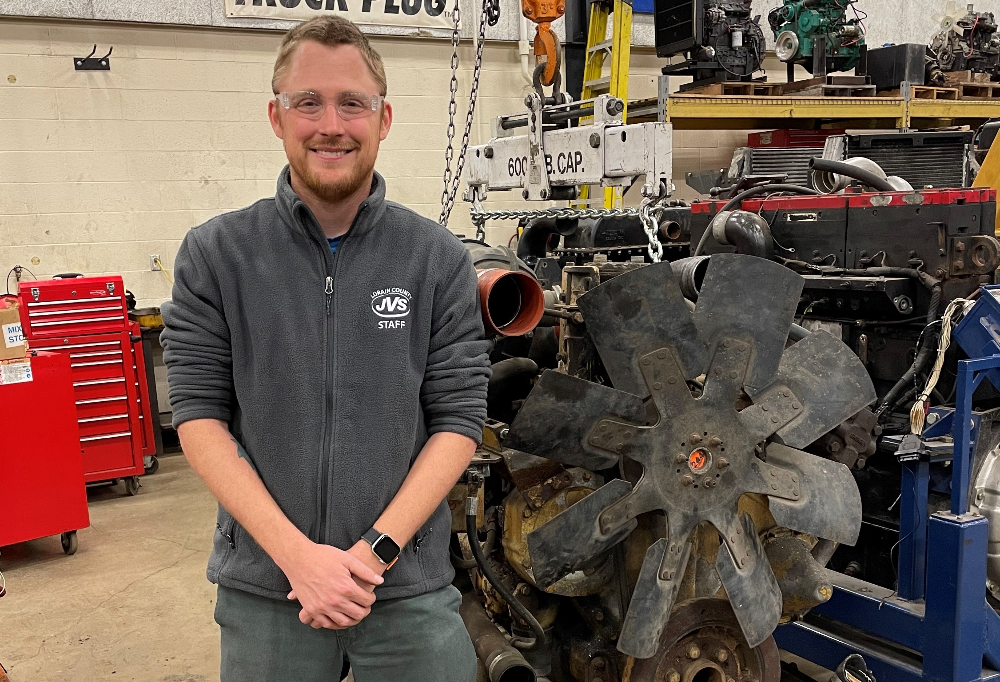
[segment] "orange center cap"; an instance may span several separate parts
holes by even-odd
[[[709,465],[710,453],[705,448],[696,448],[689,456],[688,460],[689,468],[694,472],[701,472]]]

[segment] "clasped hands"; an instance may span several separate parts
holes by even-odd
[[[286,597],[290,600],[298,600],[302,608],[299,614],[299,621],[316,629],[324,628],[338,630],[354,626],[369,614],[375,599],[374,588],[383,582],[382,574],[388,566],[382,564],[365,541],[360,540],[347,551],[309,541],[296,549],[287,565],[282,567],[293,589]]]

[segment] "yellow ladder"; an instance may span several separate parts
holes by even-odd
[[[609,94],[622,100],[626,107],[622,114],[623,121],[627,113],[627,103],[632,21],[632,0],[595,0],[591,5],[585,65],[581,98],[588,99],[603,94]],[[613,208],[621,203],[621,191],[617,188],[604,188],[604,208]],[[611,40],[606,39],[608,20],[612,13],[614,17]],[[580,195],[582,200],[589,199],[590,186],[583,186]],[[610,55],[609,75],[604,76],[604,67]],[[587,119],[581,119],[581,124],[585,124]]]

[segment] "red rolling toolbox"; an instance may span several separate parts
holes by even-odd
[[[72,554],[77,550],[76,530],[89,526],[87,502],[69,359],[65,354],[33,352],[26,359],[5,361],[0,372],[0,413],[10,415],[0,426],[0,546],[60,534],[65,553]]]
[[[30,348],[68,355],[71,365],[86,482],[123,479],[127,493],[135,495],[138,490],[138,476],[145,472],[145,457],[152,459],[156,452],[153,430],[156,416],[151,414],[140,330],[137,324],[128,320],[124,286],[121,277],[71,277],[25,283],[19,291],[21,322]]]

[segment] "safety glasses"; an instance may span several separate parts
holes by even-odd
[[[352,120],[367,117],[377,111],[379,106],[384,100],[384,96],[353,92],[346,92],[340,93],[330,99],[311,91],[295,91],[276,94],[276,99],[283,108],[310,120],[317,120],[323,116],[328,105],[333,104],[341,120]]]

